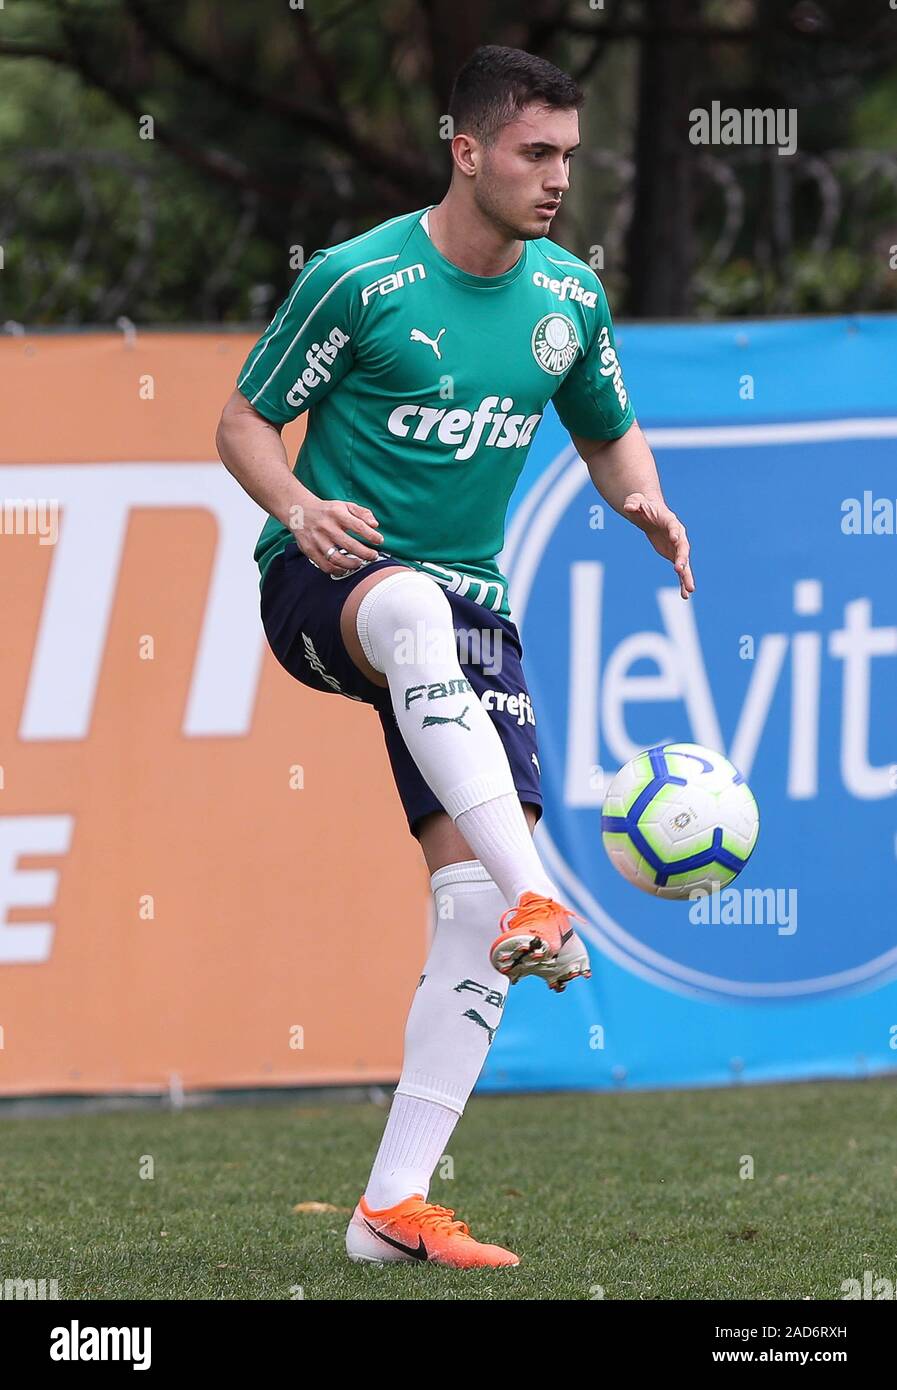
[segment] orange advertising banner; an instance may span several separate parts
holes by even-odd
[[[403,1025],[427,950],[430,900],[426,871],[394,790],[377,715],[369,706],[302,688],[279,666],[267,646],[258,613],[258,574],[251,552],[265,517],[218,461],[213,441],[218,417],[254,338],[244,334],[103,334],[15,337],[0,341],[0,612],[0,1094],[161,1091],[396,1080],[400,1071]],[[283,432],[291,462],[302,436],[299,421]]]

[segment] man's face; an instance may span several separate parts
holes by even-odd
[[[492,146],[479,146],[480,160],[474,183],[474,200],[483,213],[519,239],[526,240],[548,235],[562,196],[569,186],[570,159],[579,142],[579,121],[576,109],[559,110],[532,103],[523,108],[517,117],[502,129]]]

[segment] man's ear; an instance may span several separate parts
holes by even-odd
[[[463,176],[470,177],[477,173],[481,160],[481,147],[478,141],[466,134],[458,134],[453,138],[451,146],[454,165]]]

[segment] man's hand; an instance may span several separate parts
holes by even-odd
[[[355,536],[361,536],[374,544],[382,544],[383,537],[376,529],[376,519],[370,510],[351,502],[315,500],[296,509],[297,514],[290,521],[290,528],[301,551],[322,570],[328,574],[340,576],[359,568],[364,562],[379,559],[377,551],[370,548]],[[338,553],[340,549],[346,550],[348,554]]]
[[[592,440],[572,434],[573,443],[586,464],[595,487],[614,509],[645,532],[655,549],[673,564],[679,579],[681,597],[686,600],[696,588],[689,560],[689,545],[684,525],[664,502],[653,454],[638,424],[634,422],[623,435],[612,441]]]
[[[378,559],[378,552],[363,543],[382,544],[383,536],[375,529],[378,524],[371,510],[349,501],[323,501],[300,483],[289,467],[281,434],[284,426],[266,420],[236,388],[224,406],[215,439],[223,463],[256,504],[290,528],[301,551],[325,573],[342,578],[368,561]]]
[[[672,562],[679,578],[681,597],[686,600],[695,589],[695,583],[689,561],[690,548],[685,527],[679,519],[662,500],[649,498],[639,492],[632,492],[624,501],[622,510],[624,515],[645,532],[655,549],[665,558]]]

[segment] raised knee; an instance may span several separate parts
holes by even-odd
[[[369,662],[379,671],[384,653],[377,654],[383,640],[393,642],[401,628],[413,628],[416,623],[422,621],[428,626],[451,627],[452,621],[451,609],[444,591],[433,579],[417,570],[410,570],[390,576],[371,588],[361,601],[355,618],[359,640]]]
[[[443,589],[436,581],[424,573],[410,568],[400,573],[395,573],[371,589],[362,601],[361,608],[365,605],[387,615],[392,615],[399,619],[413,615],[423,609],[451,616],[451,610]]]
[[[401,574],[393,574],[369,590],[360,603],[356,618],[357,630],[364,646],[363,631],[369,630],[373,622],[388,631],[407,626],[421,619],[430,623],[452,623],[452,610],[442,588],[426,574],[420,574],[420,570],[408,570]]]

